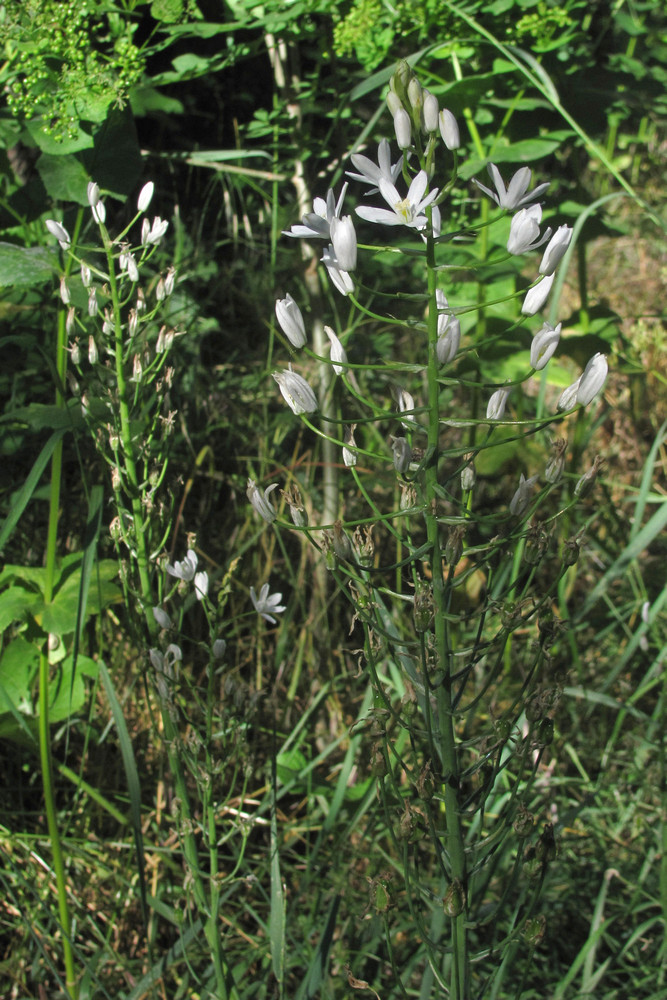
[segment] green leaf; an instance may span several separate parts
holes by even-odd
[[[35,118],[27,122],[26,128],[34,142],[43,152],[52,154],[56,156],[61,156],[93,147],[93,136],[88,132],[83,130],[79,124],[73,125],[73,136],[57,139],[46,130],[48,126],[45,120],[41,118]]]
[[[39,651],[36,645],[27,641],[23,636],[18,636],[7,645],[0,659],[0,712],[10,712],[14,708],[27,713],[31,712],[32,700],[31,693],[32,683],[37,670],[39,659]]]
[[[58,257],[55,251],[41,247],[35,247],[27,248],[4,242],[0,242],[0,286],[26,287],[43,283],[52,280],[58,266]]]
[[[80,205],[87,206],[87,185],[90,178],[81,161],[73,154],[59,156],[43,152],[36,164],[37,169],[48,193],[54,200],[70,201]]]
[[[57,430],[49,439],[42,449],[25,481],[19,491],[13,498],[11,508],[0,530],[0,553],[10,537],[28,503],[39,483],[46,467],[58,442],[63,434],[63,430]],[[60,412],[59,408],[52,407],[55,411]]]
[[[57,676],[50,682],[49,691],[51,698],[49,708],[49,722],[54,723],[70,717],[78,712],[84,704],[86,699],[86,688],[84,682],[84,677],[96,678],[98,671],[98,664],[89,657],[78,655],[75,671],[73,658],[70,654],[59,664]]]
[[[4,631],[14,622],[20,621],[34,613],[35,609],[41,606],[42,602],[38,594],[21,586],[12,586],[0,593],[0,632]]]
[[[167,23],[174,23],[180,20],[183,14],[183,0],[153,0],[151,7],[151,13],[155,20]]]
[[[142,171],[142,162],[131,108],[127,105],[123,110],[113,109],[104,122],[95,132],[93,149],[85,150],[81,158],[87,172],[101,187],[124,200],[133,190]]]

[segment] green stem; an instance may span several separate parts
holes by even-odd
[[[39,670],[39,715],[38,724],[40,759],[47,825],[51,846],[53,866],[56,882],[59,916],[63,939],[63,952],[66,976],[66,988],[69,996],[75,1000],[78,995],[71,936],[71,921],[67,896],[66,876],[55,802],[49,716],[50,696],[50,674],[47,642],[40,653]],[[57,537],[62,469],[63,444],[62,437],[56,445],[52,456],[45,568],[44,603],[48,604],[52,601],[56,576]],[[60,410],[65,408],[64,390],[67,366],[66,312],[60,308],[58,315],[55,364],[56,370],[55,404]],[[77,240],[82,218],[81,210],[77,218],[73,241]],[[67,258],[64,274],[66,278],[71,268],[71,259]]]
[[[425,512],[427,535],[431,548],[431,568],[433,587],[435,641],[442,680],[437,689],[438,722],[446,823],[446,846],[451,869],[451,881],[458,880],[463,888],[465,899],[466,869],[463,832],[459,811],[458,794],[459,772],[452,700],[451,660],[447,617],[448,595],[442,568],[442,556],[437,517],[439,436],[439,398],[438,365],[436,349],[437,340],[436,267],[434,238],[430,234],[427,238],[427,269],[429,308],[428,321],[428,406],[429,418],[427,451],[432,457],[425,469]],[[466,917],[465,904],[462,913],[452,918],[453,963],[450,987],[452,1000],[467,1000],[469,995]]]

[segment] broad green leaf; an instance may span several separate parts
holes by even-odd
[[[19,286],[26,287],[39,284],[52,280],[58,266],[58,257],[55,251],[41,247],[32,247],[28,248],[5,242],[0,242],[0,286]]]
[[[86,699],[86,689],[83,677],[96,678],[98,670],[98,664],[89,657],[79,655],[76,664],[76,671],[73,670],[73,659],[71,654],[59,664],[50,683],[49,690],[50,697],[49,706],[49,722],[54,723],[60,721],[78,712],[84,704]]]
[[[73,125],[73,136],[56,140],[46,129],[46,122],[40,118],[35,118],[27,122],[26,128],[34,142],[43,152],[52,154],[56,156],[61,156],[93,147],[93,136],[88,132],[81,128],[80,124]]]
[[[113,109],[104,122],[94,132],[94,148],[85,150],[81,157],[82,162],[87,172],[102,188],[123,199],[133,190],[141,173],[142,163],[132,111],[128,106],[122,110]]]
[[[38,432],[48,429],[60,432],[59,437],[63,430],[68,430],[83,424],[80,402],[76,400],[69,400],[64,409],[53,404],[42,404],[34,403],[6,413],[0,416],[0,423],[19,424],[29,431]]]
[[[151,4],[151,13],[155,20],[167,23],[174,23],[180,20],[183,13],[183,0],[154,0]]]
[[[30,713],[32,704],[32,684],[38,667],[39,653],[37,646],[19,635],[10,642],[4,650],[0,659],[0,713],[9,712],[12,706],[18,710]]]
[[[81,205],[87,206],[87,185],[90,178],[82,163],[74,154],[57,156],[52,154],[43,153],[37,162],[36,166],[47,192],[54,200],[69,201]]]
[[[33,614],[42,604],[41,597],[35,592],[19,586],[12,586],[0,593],[0,632],[4,631],[14,622],[20,621]]]

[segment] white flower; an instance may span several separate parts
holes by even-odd
[[[335,203],[333,189],[328,190],[326,201],[321,198],[315,198],[313,204],[314,213],[307,213],[302,219],[300,224],[293,225],[289,231],[284,231],[283,234],[291,237],[311,239],[315,238],[327,240],[331,240],[330,224],[332,219],[339,217],[348,184],[344,183],[338,202]]]
[[[158,625],[163,629],[169,629],[173,626],[170,617],[165,610],[158,606],[152,608],[153,615]]]
[[[533,191],[526,193],[531,181],[531,170],[527,167],[520,168],[512,177],[507,189],[498,169],[494,164],[488,164],[488,171],[493,181],[496,191],[492,191],[475,179],[474,183],[503,209],[512,210],[523,207],[536,199],[548,189],[549,182],[538,185]]]
[[[100,199],[100,192],[99,185],[91,180],[87,186],[87,196],[88,202],[91,208],[94,208]]]
[[[247,484],[246,494],[248,499],[257,513],[268,523],[272,523],[277,517],[275,509],[269,501],[269,497],[272,491],[278,487],[278,483],[273,483],[264,490],[263,494],[257,486],[255,481],[249,477]]]
[[[274,372],[273,376],[276,381],[285,400],[295,414],[316,412],[318,406],[317,399],[311,387],[303,377],[294,372],[290,369],[279,372]]]
[[[179,646],[175,644],[170,644],[167,649],[164,655],[154,647],[149,650],[149,656],[151,663],[155,670],[175,680],[177,672],[175,665],[182,660],[182,652]]]
[[[298,305],[288,292],[285,298],[276,300],[275,307],[276,316],[283,331],[292,345],[296,348],[304,347],[307,339],[303,317]]]
[[[536,370],[540,370],[544,368],[554,353],[558,345],[560,337],[562,325],[560,323],[554,328],[550,323],[545,322],[542,327],[535,335],[531,345],[530,358],[531,366]]]
[[[581,380],[581,375],[577,380],[561,392],[557,405],[558,412],[570,410],[577,404],[577,395]]]
[[[572,236],[572,228],[566,225],[559,227],[553,235],[545,250],[542,261],[539,267],[539,273],[546,275],[552,275],[560,261],[569,247]]]
[[[520,210],[512,217],[507,245],[508,252],[513,255],[520,255],[535,249],[543,244],[548,239],[552,231],[549,227],[540,238],[540,225],[542,214],[541,205],[533,205]]]
[[[223,658],[225,654],[227,644],[224,639],[216,639],[213,644],[212,651],[214,659],[219,660]]]
[[[576,403],[586,406],[596,397],[602,388],[606,380],[608,373],[608,364],[605,356],[600,353],[596,353],[588,362],[579,381],[576,399]]]
[[[423,210],[437,197],[438,190],[434,189],[424,196],[428,182],[426,171],[422,170],[413,178],[406,198],[402,199],[394,185],[383,178],[379,181],[380,192],[387,203],[391,206],[391,210],[366,206],[361,206],[356,209],[357,214],[367,221],[393,226],[398,225],[405,225],[411,228],[422,229],[426,227],[428,220]]]
[[[207,572],[202,571],[195,574],[194,579],[194,587],[197,600],[201,601],[208,595],[209,579]]]
[[[59,242],[62,249],[67,250],[71,245],[71,239],[68,232],[64,226],[55,220],[47,219],[45,223],[47,229]]]
[[[168,221],[162,219],[157,215],[149,227],[147,218],[142,225],[142,244],[147,245],[157,245],[165,234],[169,225]]]
[[[533,315],[539,311],[545,303],[547,299],[554,281],[554,274],[542,278],[533,286],[527,291],[521,310],[522,314],[527,315]]]
[[[127,255],[127,272],[131,282],[135,283],[139,281],[139,271],[133,254],[129,253]]]
[[[353,280],[348,272],[340,267],[339,263],[335,256],[333,246],[330,244],[325,250],[321,259],[327,269],[330,279],[338,291],[344,295],[350,295],[354,290],[354,284]]]
[[[95,221],[98,225],[103,225],[106,218],[106,211],[104,203],[101,200],[91,207],[92,214]]]
[[[279,605],[282,598],[282,593],[269,594],[269,584],[267,583],[261,587],[259,596],[256,595],[254,587],[250,586],[250,596],[255,609],[264,619],[272,624],[277,624],[276,619],[272,616],[286,610],[286,606]]]
[[[521,474],[519,486],[512,498],[509,508],[511,514],[515,516],[522,516],[529,504],[533,485],[537,480],[539,476],[534,476],[526,480],[523,474]]]
[[[347,176],[363,183],[372,185],[373,189],[369,194],[378,191],[380,178],[384,178],[389,184],[394,184],[401,172],[404,158],[400,156],[396,164],[391,165],[391,149],[389,141],[385,138],[380,143],[378,147],[378,165],[363,154],[352,154],[351,160],[358,173],[347,172]]]
[[[406,414],[402,421],[403,425],[409,429],[416,421],[414,414],[405,411],[412,411],[415,407],[414,397],[409,392],[398,386],[394,391],[395,398],[397,403],[399,412]]]
[[[461,333],[459,320],[449,311],[446,297],[442,291],[438,289],[435,294],[438,313],[436,354],[439,364],[447,364],[454,358],[459,348]]]
[[[330,224],[331,240],[338,268],[347,272],[355,269],[357,261],[357,241],[353,221],[349,215],[342,218],[333,217]]]
[[[408,148],[412,145],[411,130],[411,121],[408,112],[401,106],[396,112],[393,119],[396,138],[399,148],[403,149]]]
[[[137,207],[138,212],[142,213],[146,211],[150,204],[154,193],[154,183],[149,180],[142,188],[138,196]]]
[[[402,437],[395,437],[391,437],[393,457],[393,463],[397,472],[402,475],[408,471],[412,460],[412,450],[406,438]]]
[[[487,405],[486,418],[490,420],[499,420],[503,417],[508,399],[511,392],[511,388],[500,388],[492,394]]]
[[[166,569],[169,574],[187,582],[191,582],[194,578],[198,561],[198,558],[194,550],[188,548],[186,557],[181,561],[176,561],[173,566],[167,563]]]
[[[324,326],[324,331],[330,342],[330,355],[335,373],[339,375],[346,371],[347,356],[341,342],[330,326]]]
[[[452,150],[458,149],[460,145],[460,136],[458,124],[454,115],[447,109],[442,109],[439,113],[439,127],[442,139],[447,149]]]
[[[354,431],[356,428],[356,424],[345,426],[343,436],[344,445],[342,451],[344,463],[346,467],[354,467],[357,463],[357,456],[355,451],[351,450],[357,446],[354,437]]]
[[[427,133],[432,133],[438,131],[439,121],[439,110],[437,98],[429,90],[424,90],[423,98],[422,117],[424,129]]]

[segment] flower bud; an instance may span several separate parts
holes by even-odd
[[[357,463],[357,456],[355,451],[351,450],[356,447],[356,443],[354,439],[354,432],[356,424],[344,427],[343,439],[344,443],[343,450],[343,460],[346,467],[354,467]]]
[[[352,546],[348,536],[344,530],[340,520],[335,520],[333,527],[333,534],[332,538],[334,551],[337,557],[341,561],[353,561],[353,555]]]
[[[88,296],[88,303],[87,310],[89,316],[94,317],[98,314],[98,306],[97,299],[96,290],[94,286],[89,289]]]
[[[98,184],[92,181],[90,181],[87,186],[87,197],[90,207],[93,208],[97,205],[100,200],[100,190]]]
[[[334,370],[337,375],[343,374],[348,369],[346,368],[347,358],[346,353],[338,337],[329,326],[325,326],[324,331],[330,342],[330,355]]]
[[[219,660],[223,659],[226,650],[227,642],[223,639],[216,639],[213,644],[212,651],[214,659]]]
[[[334,216],[330,223],[330,233],[335,257],[339,267],[346,272],[355,269],[357,261],[357,242],[355,229],[351,215],[340,218]]]
[[[393,457],[393,463],[396,470],[400,475],[404,474],[408,471],[412,458],[412,450],[406,438],[402,437],[391,437]]]
[[[386,101],[389,111],[393,118],[398,110],[403,107],[400,99],[394,91],[390,90],[387,95]]]
[[[596,353],[588,362],[579,381],[576,400],[577,403],[586,406],[596,397],[602,388],[606,380],[608,373],[608,364],[605,356],[600,353]]]
[[[405,109],[401,107],[397,111],[394,116],[394,125],[396,137],[399,148],[404,149],[410,148],[412,144],[411,131],[411,124],[410,117]]]
[[[137,353],[133,359],[133,372],[131,380],[138,384],[141,381],[143,373],[143,367],[142,362],[140,357]]]
[[[558,412],[571,410],[577,405],[577,396],[581,379],[581,375],[577,380],[565,389],[562,392],[557,404],[557,410]]]
[[[270,493],[278,487],[277,483],[272,484],[265,489],[263,493],[258,488],[255,481],[249,478],[247,482],[246,496],[255,510],[267,523],[271,523],[275,520],[277,515],[275,509],[269,500]]]
[[[532,488],[538,477],[534,476],[527,479],[521,474],[518,488],[514,494],[509,506],[509,511],[513,516],[520,517],[524,514],[530,503]]]
[[[452,918],[459,916],[463,911],[465,904],[465,898],[462,884],[458,878],[455,878],[450,885],[443,900],[443,908],[446,915]]]
[[[155,292],[156,300],[161,303],[166,297],[166,292],[165,287],[164,280],[161,275],[157,282]]]
[[[528,290],[521,309],[522,314],[527,315],[534,315],[542,308],[546,301],[550,292],[554,279],[554,274],[541,278],[533,287]]]
[[[142,188],[138,196],[137,207],[138,212],[142,213],[146,211],[150,204],[154,193],[154,183],[149,180]]]
[[[279,372],[274,372],[273,377],[278,384],[283,397],[295,414],[316,412],[318,405],[317,399],[311,387],[303,377],[294,372],[290,369]]]
[[[463,491],[468,492],[474,488],[476,481],[476,472],[473,460],[471,458],[467,465],[461,470],[461,486]]]
[[[452,151],[458,149],[460,145],[460,137],[459,128],[455,116],[447,109],[442,109],[438,115],[440,133],[446,148]]]
[[[437,131],[439,126],[439,110],[437,97],[425,89],[423,95],[423,102],[422,115],[424,130],[428,133],[432,133]]]
[[[566,439],[558,439],[554,442],[553,449],[553,454],[546,466],[545,473],[545,478],[546,482],[553,484],[557,483],[562,476],[564,470],[565,456],[567,445]]]
[[[163,629],[169,629],[173,626],[170,618],[166,611],[164,611],[161,607],[157,606],[152,608],[153,615],[158,625]]]
[[[580,478],[575,486],[574,495],[581,499],[583,499],[589,495],[595,484],[599,472],[603,463],[601,456],[597,455],[594,460],[593,464],[589,470]]]
[[[423,94],[421,85],[417,77],[413,75],[409,81],[407,88],[407,95],[410,105],[414,111],[420,112],[423,104]]]
[[[554,353],[558,345],[560,337],[562,325],[559,323],[554,329],[549,322],[545,322],[542,327],[536,334],[533,339],[530,352],[530,360],[532,368],[536,370],[542,370],[546,365]]]
[[[88,360],[91,365],[95,365],[98,360],[98,349],[94,337],[90,334],[88,345]]]
[[[81,279],[82,283],[85,288],[90,288],[92,281],[92,273],[90,268],[85,263],[81,263]]]
[[[67,250],[71,245],[71,239],[68,232],[64,226],[55,220],[47,219],[45,223],[47,229],[59,242],[62,249]]]
[[[492,394],[487,405],[486,416],[487,420],[501,420],[505,412],[507,401],[511,392],[511,388],[500,388]]]
[[[572,237],[572,228],[564,224],[558,228],[551,238],[545,250],[542,261],[539,267],[539,273],[546,275],[552,275],[568,248]]]
[[[175,283],[176,271],[174,267],[170,266],[167,271],[164,281],[165,293],[168,296],[172,294],[174,287]]]
[[[136,283],[139,281],[139,272],[134,255],[130,253],[127,256],[127,270],[128,276],[131,282]]]
[[[66,322],[66,333],[68,337],[71,337],[75,327],[75,310],[74,306],[70,306],[67,313]]]
[[[80,348],[78,339],[75,339],[72,345],[71,350],[71,359],[73,364],[78,366],[80,363]]]
[[[66,279],[64,275],[60,278],[60,296],[62,301],[64,305],[70,305],[70,294]]]
[[[303,317],[298,305],[288,292],[285,298],[276,300],[275,307],[275,312],[278,323],[292,345],[296,348],[301,348],[306,344],[307,338]]]

